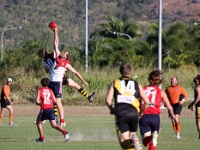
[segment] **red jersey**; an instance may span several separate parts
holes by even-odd
[[[161,113],[160,106],[161,108],[162,98],[161,94],[162,90],[157,86],[153,86],[149,85],[144,87],[144,91],[147,97],[149,98],[150,102],[151,105],[147,107],[147,109],[142,113],[145,114],[159,114]]]
[[[70,64],[70,61],[65,59],[60,59],[62,58],[58,57],[54,60],[56,60],[56,67],[64,67],[68,64]]]
[[[40,99],[40,105],[41,109],[46,109],[53,108],[53,93],[51,89],[47,87],[43,87],[38,90]]]

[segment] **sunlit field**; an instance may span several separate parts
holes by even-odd
[[[71,133],[71,137],[68,142],[64,142],[64,138],[61,133],[51,128],[49,122],[46,121],[43,125],[44,125],[45,138],[47,140],[43,143],[39,143],[35,142],[35,139],[38,138],[38,134],[36,126],[33,122],[34,122],[39,108],[35,106],[20,106],[14,106],[15,110],[15,114],[14,121],[18,125],[14,127],[8,126],[8,116],[7,112],[3,120],[3,124],[0,128],[0,150],[44,150],[42,149],[55,150],[55,149],[64,150],[121,150],[116,137],[114,122],[114,117],[110,115],[106,107],[83,107],[79,106],[78,110],[74,105],[73,108],[65,107],[65,117],[67,121],[66,129]],[[163,110],[162,121],[162,128],[161,133],[158,138],[158,145],[157,150],[199,150],[200,145],[200,141],[197,140],[198,135],[197,133],[194,116],[194,112],[191,112],[184,108],[182,113],[181,120],[181,139],[179,140],[174,139],[174,134],[171,125],[171,123],[167,115],[166,110]],[[140,136],[138,132],[139,138]]]

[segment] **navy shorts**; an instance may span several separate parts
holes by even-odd
[[[122,116],[124,117],[120,116],[116,116],[115,123],[116,121],[116,128],[118,131],[119,129],[121,133],[123,133],[127,131],[134,132],[136,132],[138,128],[138,115],[134,115],[136,116]]]
[[[40,121],[49,120],[55,120],[55,117],[53,108],[49,108],[51,109],[41,110],[38,116],[38,120]]]
[[[10,105],[10,101],[9,100],[1,99],[1,108],[5,108]]]
[[[140,118],[139,123],[140,131],[141,135],[145,135],[143,134],[150,131],[152,132],[161,130],[160,129],[160,118],[159,114],[145,114]]]
[[[55,98],[61,98],[62,96],[62,82],[54,82],[50,81],[49,87],[53,92],[55,96]]]
[[[179,103],[174,104],[172,105],[174,114],[176,114],[180,115],[180,114],[182,110],[182,105],[179,105]]]

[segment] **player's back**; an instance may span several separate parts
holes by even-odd
[[[152,86],[148,85],[150,86],[145,86],[144,89],[144,91],[146,95],[149,99],[150,100],[150,104],[148,108],[144,111],[144,114],[159,114],[161,113],[160,109],[162,101],[162,90],[157,86]]]

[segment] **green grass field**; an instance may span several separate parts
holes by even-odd
[[[8,118],[7,113],[3,119],[4,126],[0,126],[0,150],[45,150],[43,149],[54,150],[56,149],[63,150],[121,150],[116,137],[114,122],[114,117],[105,113],[105,106],[102,110],[102,114],[89,115],[85,114],[71,115],[70,114],[66,115],[67,124],[67,128],[71,134],[71,138],[69,142],[64,142],[63,135],[59,132],[51,128],[49,122],[44,123],[44,129],[46,141],[43,143],[36,143],[35,140],[38,136],[36,125],[33,123],[35,119],[37,112],[37,108],[34,113],[24,112],[20,115],[19,113],[15,116],[14,120],[18,125],[14,127],[8,126]],[[161,133],[158,138],[158,143],[157,150],[199,150],[200,146],[200,141],[197,140],[197,136],[198,136],[194,119],[194,115],[188,114],[186,108],[182,111],[185,115],[181,116],[181,139],[177,140],[173,138],[174,135],[169,118],[165,115],[162,116],[162,128]],[[142,149],[147,150],[147,147]],[[97,110],[100,111],[101,107]],[[186,113],[183,112],[186,111]]]

